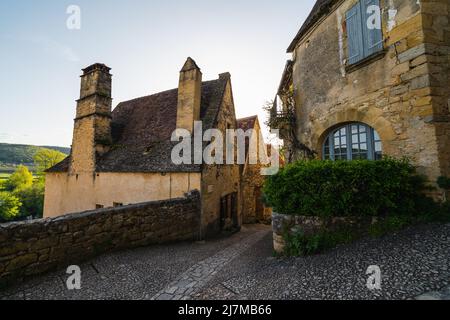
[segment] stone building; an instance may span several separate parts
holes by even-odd
[[[311,13],[290,45],[287,51],[292,54],[292,60],[287,63],[278,92],[278,99],[272,111],[271,126],[280,128],[288,150],[287,158],[292,161],[299,158],[342,159],[378,159],[384,155],[399,157],[408,156],[422,173],[427,175],[432,183],[440,176],[450,176],[450,75],[449,71],[450,55],[450,4],[448,0],[318,0]]]
[[[53,217],[70,213],[182,197],[190,191],[200,190],[202,204],[200,237],[212,235],[223,229],[239,228],[241,224],[239,205],[240,174],[238,165],[175,164],[171,158],[172,149],[179,143],[170,141],[175,129],[185,129],[193,133],[194,121],[202,121],[203,131],[214,128],[224,130],[236,128],[236,121],[230,73],[221,74],[217,80],[203,82],[200,67],[189,57],[181,70],[178,88],[120,103],[112,112],[112,104],[110,68],[102,64],[95,64],[83,70],[81,78],[81,94],[77,104],[71,153],[66,159],[47,171],[44,212],[44,217]]]
[[[264,207],[263,196],[262,190],[264,185],[265,177],[261,173],[261,169],[263,166],[259,160],[256,164],[250,161],[248,142],[252,140],[256,147],[254,151],[259,154],[259,149],[260,145],[265,145],[264,142],[259,121],[257,116],[250,117],[237,120],[237,126],[245,132],[252,129],[252,134],[256,137],[249,136],[246,147],[246,157],[245,164],[241,166],[241,193],[242,197],[241,206],[242,206],[241,210],[243,217],[243,223],[248,224],[265,222],[270,221],[272,212],[271,208]]]

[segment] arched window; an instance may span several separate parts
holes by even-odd
[[[357,160],[359,159],[378,160],[382,159],[382,143],[379,135],[373,128],[361,123],[351,123],[333,130],[330,133],[325,140],[323,147],[323,160]]]

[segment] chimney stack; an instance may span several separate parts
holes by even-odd
[[[192,133],[193,133],[194,121],[199,121],[200,119],[201,96],[202,78],[202,74],[200,69],[192,58],[189,57],[180,72],[180,76],[178,92],[177,119],[177,129],[185,129]]]
[[[110,68],[103,64],[97,63],[85,68],[81,77],[81,83],[80,98],[77,102],[76,115],[74,127],[70,170],[71,174],[88,173],[93,173],[96,169],[96,158],[108,151],[112,142],[111,133],[111,119],[112,99],[111,95],[112,87],[112,77],[110,73]]]

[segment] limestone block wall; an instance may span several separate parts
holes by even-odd
[[[202,173],[201,182],[203,212],[202,216],[203,236],[207,237],[216,235],[220,230],[220,210],[221,198],[233,193],[238,193],[238,203],[240,203],[240,176],[239,165],[220,165],[204,165]],[[215,129],[216,128],[222,131],[224,138],[227,129],[236,129],[236,119],[232,92],[231,81],[228,81],[225,91],[223,103],[220,111],[217,117]],[[238,207],[238,214],[239,226],[241,225],[242,219],[239,204]],[[224,158],[226,154],[224,149]],[[230,225],[233,222],[229,221]]]
[[[431,92],[431,103],[433,106],[433,120],[436,130],[437,144],[439,161],[442,173],[440,174],[450,177],[450,2],[447,0],[430,0],[421,2],[421,11],[424,30],[424,39],[427,49],[427,54],[421,57],[421,60],[426,60],[430,72]]]
[[[259,204],[263,207],[263,212],[258,215],[257,210],[258,210],[257,205],[258,201],[262,202],[262,199],[257,199],[262,197],[262,190],[265,181],[265,177],[261,175],[262,166],[259,164],[256,165],[247,165],[245,169],[241,179],[242,198],[242,208],[243,224],[250,224],[258,222],[265,222],[270,221],[271,217],[271,209],[265,207],[263,203]],[[261,190],[261,194],[257,194],[256,189]]]
[[[382,12],[382,27],[384,40],[384,53],[363,65],[353,69],[348,66],[347,34],[345,22],[345,13],[355,4],[357,0],[347,0],[341,2],[333,12],[326,17],[308,34],[299,43],[294,52],[293,80],[295,89],[297,128],[297,137],[321,157],[323,141],[332,128],[347,122],[363,122],[374,128],[381,136],[384,154],[399,157],[408,156],[418,168],[420,172],[427,175],[433,183],[439,175],[449,173],[449,75],[448,71],[449,59],[449,49],[448,0],[429,1],[405,0],[381,0]]]
[[[199,191],[194,191],[185,198],[147,203],[67,215],[56,218],[43,219],[27,222],[0,224],[0,288],[13,282],[19,281],[27,277],[52,270],[64,268],[109,251],[177,241],[193,240],[198,238],[200,227],[201,204]]]

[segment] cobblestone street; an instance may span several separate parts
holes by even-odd
[[[340,247],[324,254],[310,257],[277,259],[273,257],[271,230],[269,226],[245,226],[241,232],[230,237],[204,242],[175,244],[167,246],[157,246],[103,255],[82,266],[82,290],[68,291],[65,284],[68,276],[62,271],[38,277],[18,286],[0,292],[1,299],[206,299],[411,299],[430,300],[450,298],[450,225],[435,225],[415,227],[380,239],[365,239],[353,244]],[[366,288],[367,277],[366,270],[371,265],[378,265],[382,272],[382,290],[371,291]]]

